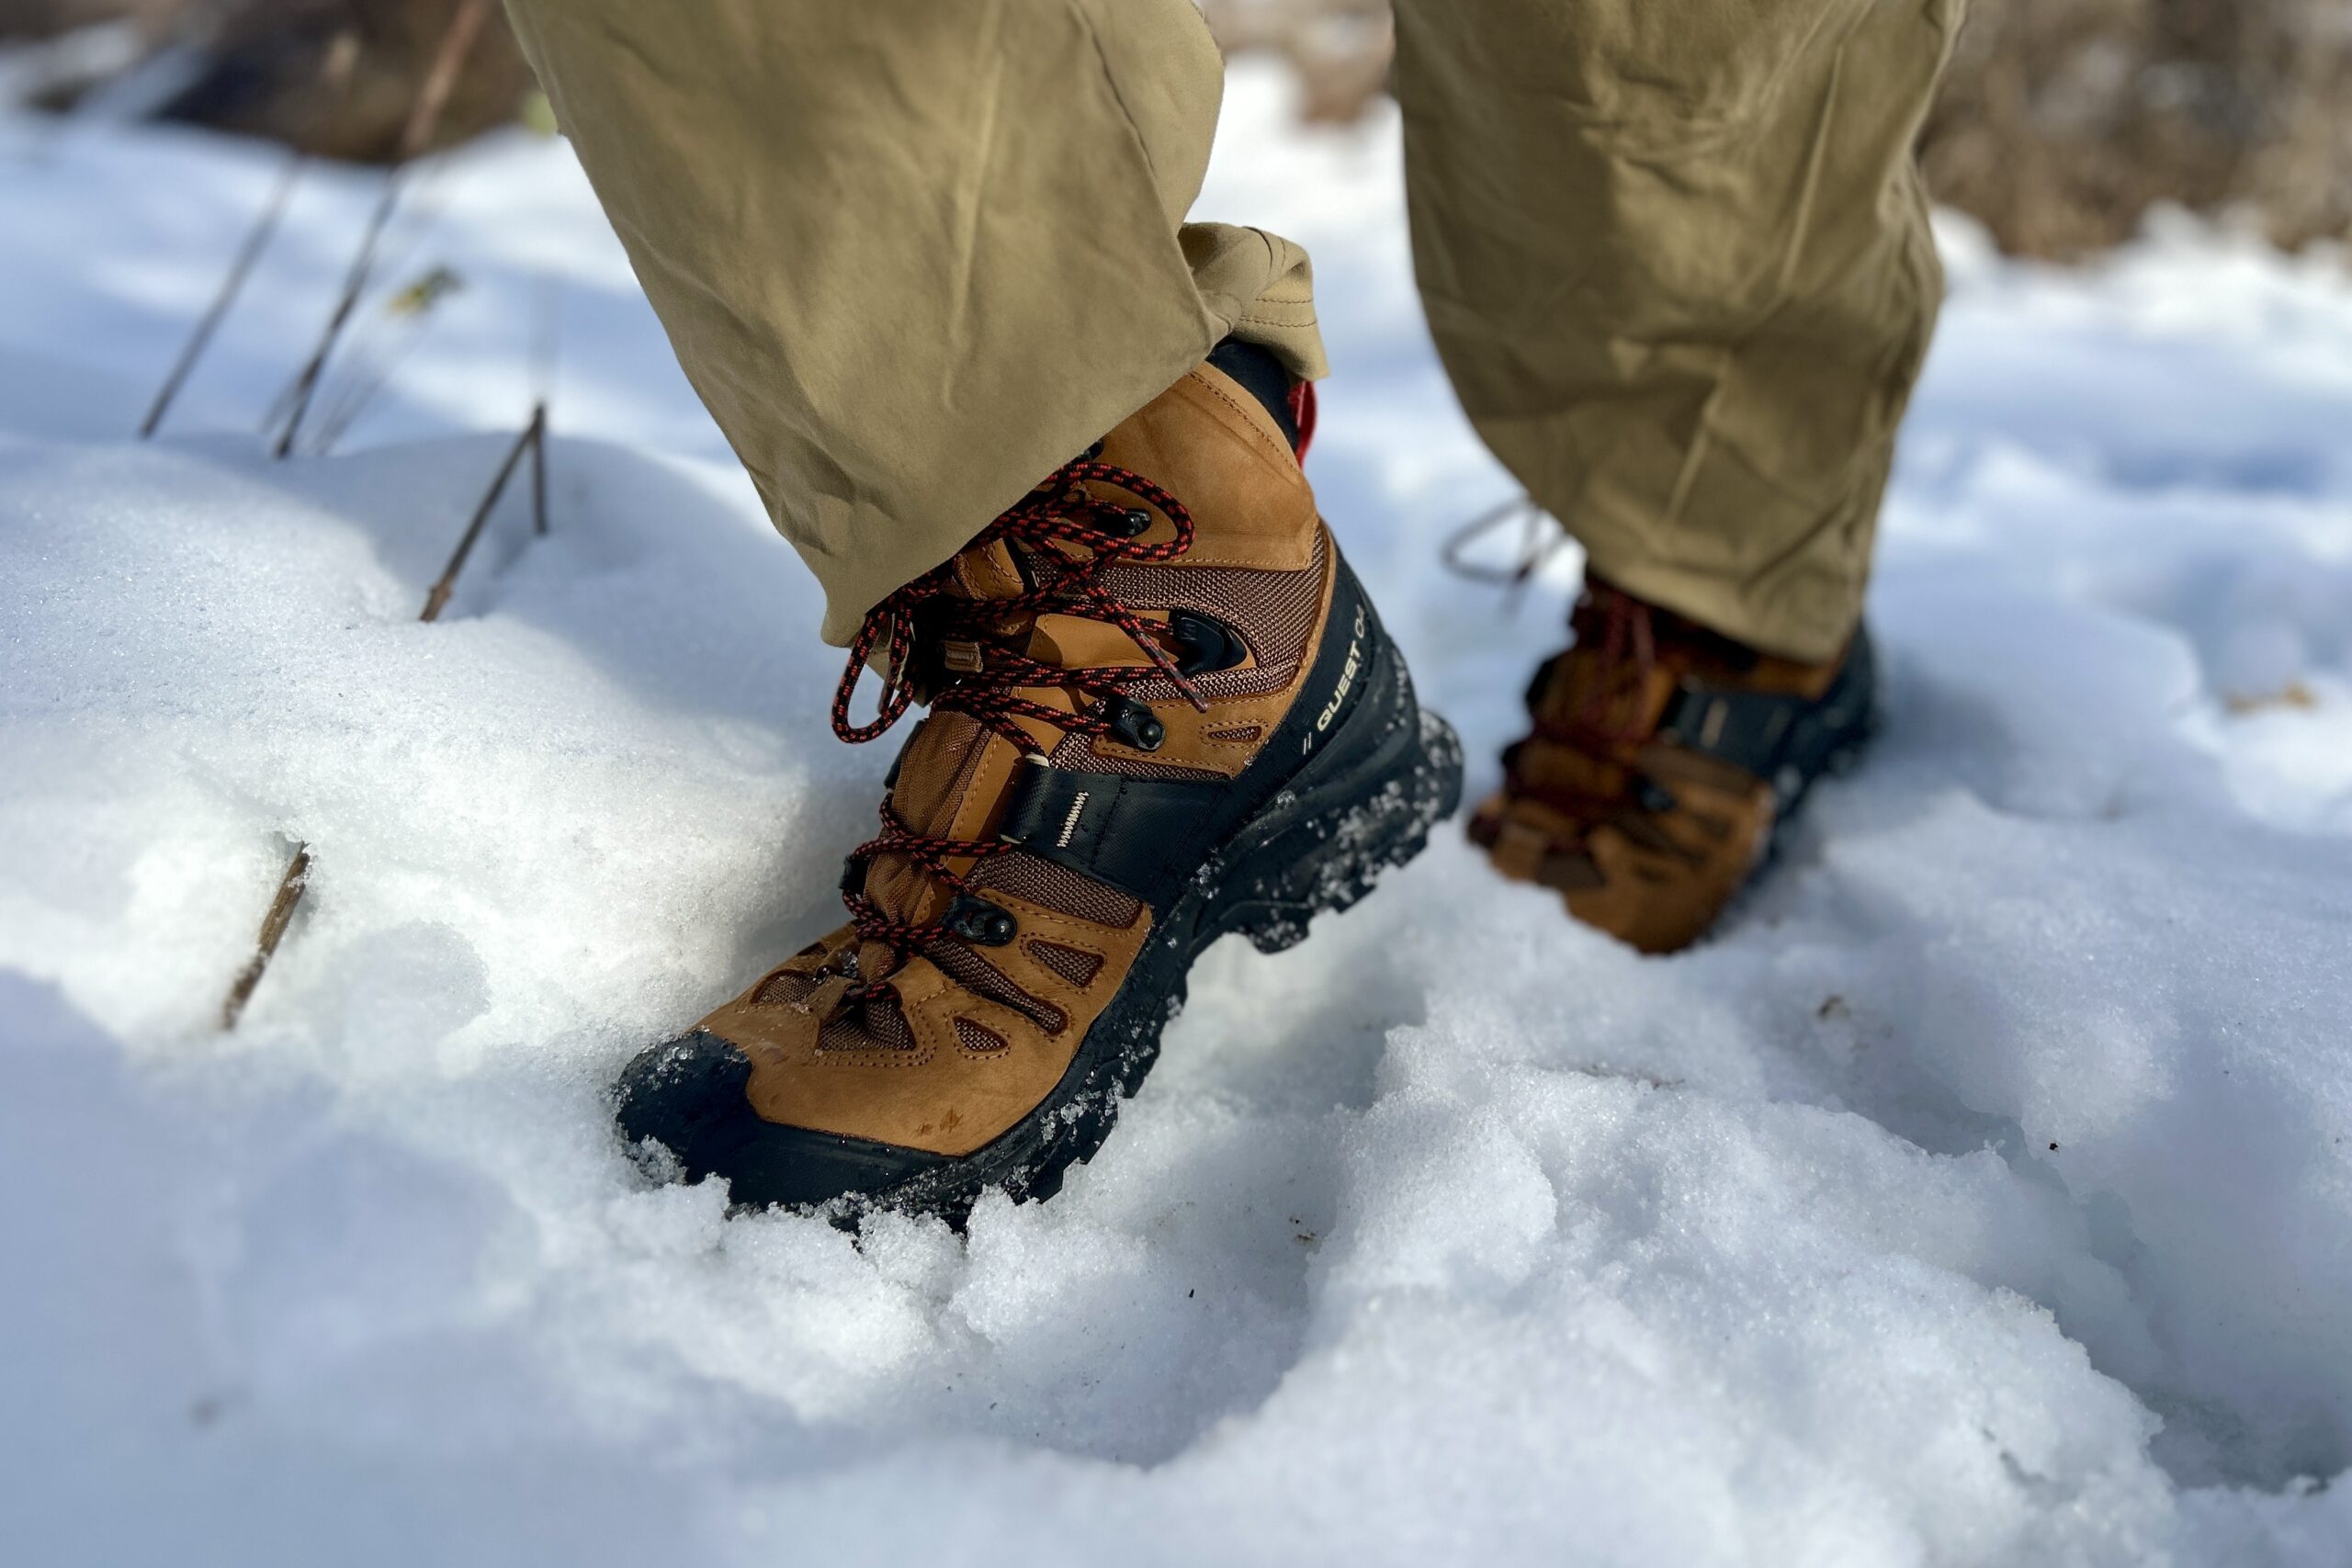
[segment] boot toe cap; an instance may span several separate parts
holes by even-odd
[[[744,1207],[818,1207],[843,1198],[868,1202],[886,1201],[899,1189],[949,1162],[943,1156],[772,1122],[757,1115],[745,1093],[752,1066],[741,1048],[704,1030],[637,1056],[622,1075],[616,1091],[617,1124],[626,1142],[633,1146],[650,1142],[669,1151],[689,1182],[715,1176],[728,1182],[732,1202]]]

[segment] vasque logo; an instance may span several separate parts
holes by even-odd
[[[1318,735],[1328,731],[1345,702],[1361,671],[1363,642],[1368,629],[1368,622],[1364,610],[1360,606],[1355,614],[1351,644],[1345,660],[1334,694],[1320,713],[1316,728]]]

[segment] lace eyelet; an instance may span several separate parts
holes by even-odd
[[[1102,715],[1113,737],[1126,745],[1148,753],[1159,751],[1166,739],[1165,726],[1148,706],[1125,696],[1111,699]]]
[[[1018,921],[1007,909],[967,894],[958,896],[941,922],[943,928],[955,937],[972,945],[995,948],[1010,945],[1018,935]]]
[[[1234,629],[1211,617],[1194,612],[1177,610],[1170,613],[1169,629],[1181,651],[1176,659],[1179,671],[1188,677],[1221,671],[1239,666],[1250,658],[1250,649]]]

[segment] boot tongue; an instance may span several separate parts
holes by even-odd
[[[1026,585],[1010,546],[1001,540],[963,550],[953,560],[953,579],[962,596],[976,601],[1012,598],[1024,591]]]
[[[891,808],[910,831],[928,836],[950,836],[967,791],[964,787],[980,753],[995,738],[965,714],[948,713],[929,716],[907,741],[890,794]],[[903,854],[887,853],[874,858],[865,871],[865,895],[887,916],[911,923],[926,923],[942,912],[947,895],[935,880]],[[884,978],[891,964],[887,945],[869,942],[860,950],[860,976],[869,981]]]

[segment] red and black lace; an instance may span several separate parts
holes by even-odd
[[[925,678],[939,682],[929,702],[933,712],[961,712],[1034,758],[1047,754],[1019,720],[1039,720],[1063,733],[1111,737],[1130,742],[1158,724],[1123,689],[1156,672],[1200,710],[1206,703],[1147,620],[1102,584],[1100,576],[1114,564],[1167,562],[1186,554],[1195,536],[1189,511],[1171,493],[1132,471],[1089,457],[1066,465],[980,534],[967,551],[1003,543],[1012,547],[1034,585],[1012,596],[973,600],[957,590],[956,561],[952,559],[897,591],[869,611],[854,643],[831,712],[835,735],[854,745],[886,734],[914,704]],[[988,861],[1015,847],[915,832],[885,798],[880,834],[852,852],[842,896],[860,936],[888,948],[899,963],[947,937],[970,935],[946,921],[911,922],[882,909],[863,891],[865,868],[880,855],[898,854],[960,897],[968,882],[950,863]],[[1051,612],[1103,622],[1125,632],[1150,661],[1150,668],[1069,669],[1031,657],[1025,649],[1035,616]],[[878,714],[864,726],[853,723],[849,707],[876,649],[888,649]],[[1099,494],[1088,486],[1102,486],[1153,509],[1172,526],[1172,537],[1147,544],[1154,512]],[[1058,687],[1071,694],[1075,712],[1024,697],[1021,691]],[[938,655],[951,646],[960,654],[952,668]]]

